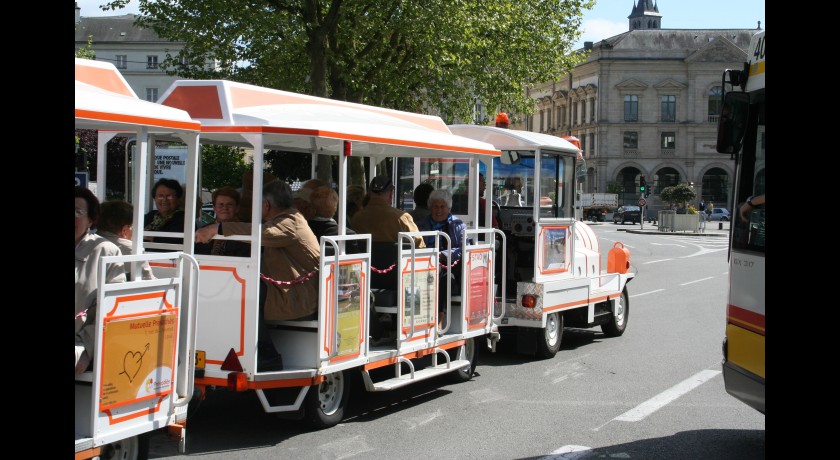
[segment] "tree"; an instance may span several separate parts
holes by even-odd
[[[593,7],[594,0],[532,0],[517,2],[458,0],[137,0],[141,14],[136,25],[152,29],[161,37],[186,44],[179,55],[168,54],[160,65],[171,74],[194,79],[225,79],[272,88],[419,113],[436,113],[447,122],[474,120],[476,103],[528,117],[534,110],[533,101],[524,90],[529,83],[555,80],[584,60],[586,55],[573,52],[572,46],[579,37],[583,10]],[[359,157],[350,159],[350,183],[366,183]],[[317,176],[326,181],[334,168],[331,156],[327,162],[318,165]],[[113,0],[103,5],[103,10],[116,10],[132,0]],[[207,59],[216,63],[216,70],[206,69]]]
[[[475,103],[528,116],[535,106],[523,89],[530,83],[557,79],[585,58],[571,48],[579,36],[583,10],[593,7],[594,0],[535,0],[516,2],[497,2],[464,0],[138,0],[141,14],[137,24],[155,30],[161,37],[186,43],[179,56],[168,55],[161,66],[185,78],[221,78],[307,94],[415,112],[439,113],[445,121],[472,120]],[[132,0],[113,0],[102,6],[104,10],[121,8]],[[209,71],[203,67],[206,58],[217,62],[219,70]]]
[[[201,180],[200,184],[203,189],[213,190],[225,186],[239,187],[242,182],[242,178],[245,172],[249,170],[249,166],[244,159],[244,149],[236,147],[217,145],[201,145]]]
[[[672,186],[666,187],[660,192],[659,198],[666,201],[672,204],[680,204],[682,208],[686,208],[686,204],[687,202],[695,199],[696,195],[695,191],[686,183],[683,183]]]

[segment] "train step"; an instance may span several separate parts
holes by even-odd
[[[430,366],[418,371],[414,371],[413,375],[409,372],[405,372],[400,376],[374,383],[366,370],[362,373],[367,390],[372,392],[389,391],[414,383],[442,375],[471,365],[470,360],[453,360],[447,366],[447,363],[440,363],[436,366]]]

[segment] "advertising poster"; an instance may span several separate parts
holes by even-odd
[[[403,320],[402,325],[405,329],[411,326],[411,312],[412,299],[414,299],[414,318],[415,330],[420,326],[427,326],[434,323],[433,319],[436,312],[437,294],[437,271],[434,267],[429,265],[431,259],[418,259],[414,274],[414,286],[411,285],[411,263],[409,258],[404,259],[402,275],[404,291],[402,296],[403,306]]]
[[[103,347],[102,376],[102,385],[100,389],[100,409],[104,410],[161,396],[171,393],[173,388],[174,366],[178,329],[178,311],[175,309],[158,314],[128,318],[104,320]]]
[[[338,357],[358,355],[360,351],[361,321],[362,317],[361,313],[364,309],[366,304],[361,293],[363,289],[363,278],[362,261],[352,261],[342,263],[339,268],[338,285],[338,309],[337,307],[339,340],[338,347]]]
[[[562,272],[567,270],[567,256],[566,251],[567,245],[568,227],[543,227],[541,232],[542,238],[541,244],[542,248],[541,266],[540,266],[542,274]]]
[[[491,280],[489,274],[492,272],[490,268],[490,250],[475,250],[469,252],[468,268],[466,272],[468,277],[467,281],[469,290],[468,305],[468,327],[481,326],[485,325],[488,319],[489,306],[491,305],[490,290],[490,286]]]

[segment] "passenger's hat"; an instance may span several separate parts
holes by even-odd
[[[384,193],[389,191],[393,189],[394,187],[390,178],[386,175],[379,175],[374,178],[371,182],[370,186],[370,190],[375,193]]]

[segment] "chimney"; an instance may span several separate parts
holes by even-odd
[[[584,50],[590,50],[593,48],[593,44],[595,44],[591,41],[585,41],[584,44]]]
[[[78,6],[78,2],[74,2],[75,4],[75,22],[77,25],[80,21],[80,7]]]

